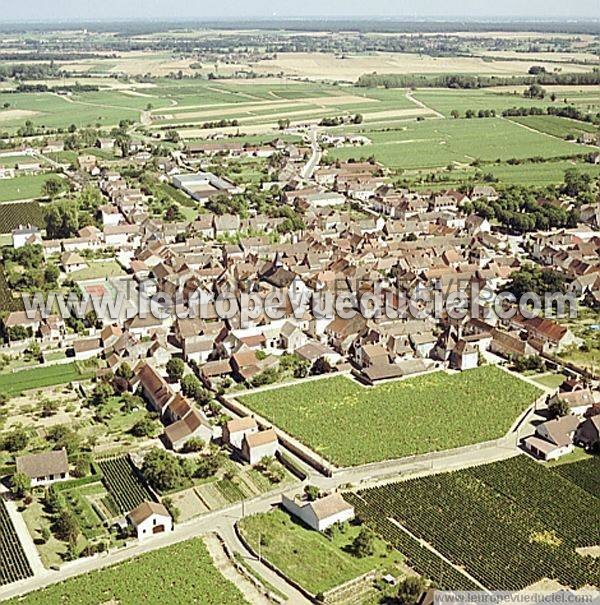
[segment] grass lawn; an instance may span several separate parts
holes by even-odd
[[[335,377],[239,397],[242,403],[289,433],[338,466],[351,466],[453,448],[502,437],[517,418],[541,393],[538,389],[493,366],[486,366],[474,370],[452,375],[440,372],[407,380],[392,382],[368,389],[345,377]]]
[[[397,550],[388,552],[383,541],[377,539],[375,555],[358,559],[344,549],[354,540],[361,529],[357,526],[348,525],[346,531],[335,534],[331,539],[296,522],[284,510],[276,510],[271,512],[247,517],[238,523],[242,533],[257,552],[260,538],[261,544],[261,555],[306,589],[314,594],[326,591],[376,568],[391,568],[402,563],[403,558]]]
[[[12,396],[17,395],[24,391],[62,384],[65,384],[72,381],[79,381],[91,378],[93,371],[82,368],[74,362],[67,364],[62,364],[26,370],[9,374],[0,375],[0,392]]]
[[[246,602],[235,586],[224,578],[214,566],[205,546],[201,539],[197,538],[133,558],[111,567],[73,578],[21,597],[6,601],[7,605],[94,605],[100,603],[118,603],[122,605],[137,605],[142,602],[146,605],[163,605],[167,603],[197,603],[205,605],[241,605]]]
[[[562,384],[566,378],[566,376],[562,374],[544,374],[542,375],[534,376],[530,377],[537,383],[544,387],[555,389],[559,388]]]
[[[56,178],[56,175],[44,173],[43,174],[20,176],[10,179],[4,179],[0,180],[0,202],[38,198],[42,196],[42,188],[45,181],[53,177]]]
[[[76,281],[105,278],[117,277],[125,275],[125,273],[119,264],[113,260],[112,260],[98,262],[92,261],[88,261],[88,267],[84,269],[70,273],[68,277]]]

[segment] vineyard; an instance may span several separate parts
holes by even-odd
[[[135,508],[144,501],[155,501],[154,497],[139,478],[136,470],[128,456],[121,456],[123,457],[104,459],[97,462],[103,476],[102,480],[109,493],[111,498],[120,514],[126,514]]]
[[[0,585],[4,585],[33,576],[33,573],[9,516],[4,501],[0,499]]]
[[[394,381],[371,388],[366,388],[347,378],[340,376],[239,396],[239,401],[338,466],[352,466],[461,447],[502,437],[525,409],[532,404],[541,393],[537,388],[494,366],[483,367],[451,375],[444,372],[436,372],[402,381]]]
[[[599,528],[590,520],[600,518],[600,500],[572,483],[524,457],[517,458],[461,471],[405,481],[363,491],[356,495],[348,495],[360,516],[379,533],[404,552],[416,569],[448,588],[461,589],[468,579],[455,577],[456,570],[442,572],[442,563],[419,560],[419,546],[408,543],[400,528],[396,527],[392,519],[426,542],[489,589],[520,590],[544,578],[559,580],[561,584],[575,588],[600,582],[600,560],[581,556],[576,551],[576,547],[597,544]]]
[[[6,280],[5,274],[2,268],[0,266],[0,312],[6,312],[23,310],[23,304],[21,300],[13,297],[12,292]]]
[[[42,211],[40,205],[36,202],[21,202],[19,203],[0,203],[0,233],[9,233],[20,225],[25,225],[29,224],[37,226],[41,228],[44,224]]]
[[[553,472],[570,481],[594,496],[600,497],[600,458],[597,456],[592,458],[574,463],[561,465],[553,469]]]

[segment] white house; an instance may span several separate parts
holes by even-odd
[[[160,503],[145,501],[140,504],[127,515],[128,520],[130,521],[136,531],[138,540],[145,540],[157,534],[173,531],[173,520],[165,506]]]
[[[31,225],[23,226],[21,225],[12,231],[12,241],[14,249],[18,249],[28,244],[42,244],[42,236],[38,227]]]
[[[86,262],[78,253],[74,252],[66,252],[61,255],[60,263],[62,268],[65,273],[72,273],[86,268],[89,266]]]
[[[244,435],[242,442],[241,452],[243,457],[252,465],[256,464],[266,457],[274,457],[278,449],[278,439],[274,429],[269,429],[262,431]]]
[[[16,462],[16,472],[24,474],[30,478],[32,486],[47,485],[59,481],[64,481],[70,479],[68,459],[65,448],[60,450],[44,452],[39,454],[35,454],[17,457]]]
[[[523,446],[535,456],[546,461],[557,459],[573,451],[574,447],[573,441],[575,433],[579,424],[579,419],[573,415],[568,415],[563,417],[550,420],[543,423],[537,426],[535,435],[527,437],[523,440]]]
[[[259,432],[257,423],[255,419],[249,416],[228,421],[223,428],[223,441],[240,450],[245,436],[254,434]]]
[[[325,530],[336,523],[341,523],[352,520],[355,515],[354,507],[347,503],[340,494],[335,493],[328,496],[311,501],[304,495],[292,494],[282,494],[282,506],[294,516],[300,519],[307,525],[313,529],[321,532]]]

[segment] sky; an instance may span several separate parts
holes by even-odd
[[[371,17],[425,18],[435,16],[482,18],[491,17],[517,18],[521,17],[562,18],[590,17],[600,19],[600,0],[494,0],[344,0],[222,0],[218,2],[203,0],[24,0],[20,2],[13,0],[0,0],[0,22],[33,21],[164,19],[176,20],[183,19],[239,18],[302,17]]]

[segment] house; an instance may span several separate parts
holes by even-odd
[[[600,447],[600,413],[585,420],[577,429],[574,440],[577,445],[584,447],[586,451],[598,451]]]
[[[231,420],[227,422],[223,428],[222,438],[224,443],[226,443],[241,451],[243,441],[245,436],[257,433],[259,431],[257,423],[255,419],[249,416]]]
[[[241,454],[252,465],[256,464],[266,457],[274,457],[278,449],[278,439],[274,429],[268,429],[255,433],[245,434],[242,441]]]
[[[523,440],[523,446],[535,456],[546,461],[557,459],[573,451],[574,447],[573,441],[575,433],[579,424],[579,419],[573,415],[569,415],[562,417],[553,419],[545,422],[537,426],[535,435],[527,437]]]
[[[73,349],[76,360],[86,360],[97,356],[101,354],[103,350],[102,344],[100,338],[88,338],[86,339],[80,339],[73,342]]]
[[[211,442],[213,435],[213,429],[204,416],[195,409],[191,409],[184,417],[165,428],[164,433],[164,438],[167,445],[175,451],[180,451],[191,438],[197,438],[206,443]]]
[[[492,186],[486,185],[478,185],[473,188],[470,198],[473,202],[474,201],[484,198],[489,201],[493,201],[498,200],[499,196],[496,190]]]
[[[59,481],[64,481],[70,479],[67,454],[65,449],[54,451],[50,451],[29,455],[17,457],[16,462],[16,472],[24,474],[30,478],[32,486],[47,485]]]
[[[291,354],[308,342],[308,337],[299,326],[292,322],[286,322],[281,329],[281,346],[287,353]]]
[[[114,149],[115,143],[115,139],[113,138],[98,138],[95,143],[96,147],[102,150],[110,150]]]
[[[12,244],[14,249],[18,249],[29,244],[42,244],[42,236],[39,228],[33,225],[20,225],[12,231]]]
[[[476,368],[478,367],[479,353],[477,347],[463,339],[460,339],[452,351],[450,357],[450,365],[453,369],[457,369],[463,371]]]
[[[74,272],[79,271],[88,267],[88,265],[84,259],[76,252],[66,252],[61,255],[60,262],[62,268],[64,272],[68,274]]]
[[[127,517],[129,521],[135,529],[138,540],[144,540],[161,533],[169,532],[173,530],[173,519],[164,505],[160,503],[145,501],[128,513]]]
[[[588,388],[584,389],[580,389],[570,392],[562,392],[555,395],[550,399],[549,404],[550,404],[558,400],[564,401],[569,407],[571,413],[579,416],[583,416],[587,410],[593,406],[596,402],[596,398],[593,392]]]
[[[558,352],[571,345],[578,344],[578,340],[569,328],[554,321],[541,317],[537,317],[529,319],[519,316],[512,319],[516,327],[527,331],[529,338],[537,339],[544,343],[544,347],[547,351]]]
[[[291,493],[282,495],[282,506],[291,514],[301,520],[308,526],[316,531],[322,532],[336,523],[341,523],[349,521],[353,519],[355,515],[354,507],[347,503],[340,494],[336,493],[311,501],[304,495]]]
[[[141,385],[144,396],[150,404],[153,410],[162,416],[168,405],[175,396],[175,394],[167,382],[153,367],[143,361],[140,366],[136,367],[134,382]]]

